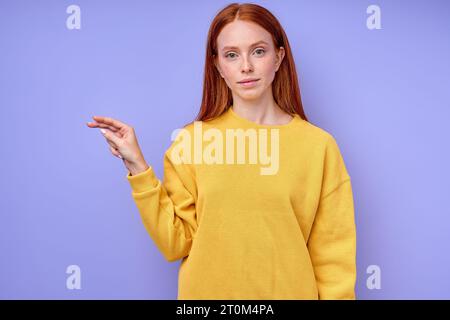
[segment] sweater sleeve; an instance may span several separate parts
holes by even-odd
[[[165,153],[164,158],[164,177],[162,181],[157,178],[151,166],[145,171],[133,176],[128,172],[127,177],[132,190],[132,196],[136,204],[145,227],[147,231],[167,261],[171,262],[183,258],[189,254],[194,235],[197,229],[197,224],[195,204],[196,196],[196,187],[194,174],[186,164],[179,164],[172,161],[170,155],[171,146]]]
[[[325,153],[321,194],[308,242],[308,248],[313,265],[319,293],[319,299],[355,299],[356,265],[356,230],[354,218],[354,208],[351,182],[337,144],[334,138],[330,135],[327,144]]]

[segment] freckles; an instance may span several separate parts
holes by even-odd
[[[276,64],[276,60],[272,57],[267,56],[265,59],[261,59],[258,63],[257,65],[260,69],[265,71],[268,72],[271,70],[275,69]]]
[[[224,80],[227,81],[228,81],[229,78],[230,80],[230,74],[229,70],[225,68],[226,69],[222,69],[222,73],[224,77]]]
[[[270,75],[275,72],[276,68],[276,65],[271,61],[266,63],[262,66],[263,73],[267,75]]]

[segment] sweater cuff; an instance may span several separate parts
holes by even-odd
[[[156,176],[151,165],[147,170],[135,175],[131,175],[129,170],[126,177],[129,182],[133,192],[139,193],[151,190],[158,186],[160,180]]]

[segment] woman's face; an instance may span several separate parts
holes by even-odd
[[[217,56],[214,63],[233,94],[234,99],[236,95],[245,100],[254,100],[259,98],[267,92],[267,90],[272,90],[272,82],[284,56],[284,47],[280,47],[278,51],[274,46],[271,34],[257,24],[240,20],[236,20],[224,27],[217,38]],[[255,82],[244,84],[239,82],[248,78],[259,79]]]

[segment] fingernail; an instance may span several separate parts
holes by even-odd
[[[102,129],[99,130],[104,134],[106,133],[106,130]]]

